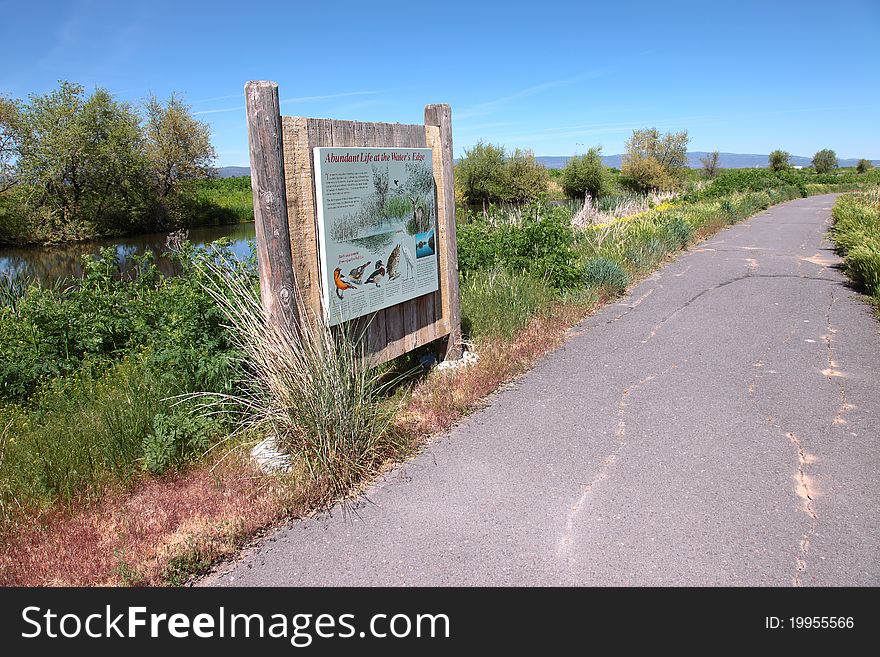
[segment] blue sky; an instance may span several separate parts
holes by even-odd
[[[279,83],[283,114],[371,121],[422,123],[424,104],[440,102],[452,105],[455,156],[481,139],[513,148],[530,148],[538,155],[570,155],[601,144],[606,154],[619,153],[633,128],[688,129],[691,149],[763,154],[779,147],[799,156],[830,147],[841,157],[880,157],[880,0],[725,2],[492,2],[282,2],[78,1],[70,2],[0,2],[4,26],[0,93],[20,98],[52,90],[60,78],[110,90],[119,98],[135,103],[151,92],[161,97],[180,93],[200,119],[211,125],[219,166],[249,164],[242,87],[248,79],[270,79]]]

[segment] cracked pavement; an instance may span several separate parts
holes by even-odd
[[[356,500],[353,513],[332,512],[286,525],[205,579],[203,585],[706,585],[826,586],[880,585],[880,324],[847,284],[825,237],[834,197],[829,195],[787,202],[717,234],[638,284],[623,298],[576,326],[567,344],[411,461],[401,465]]]

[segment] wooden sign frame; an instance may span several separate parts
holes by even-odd
[[[444,339],[443,356],[450,360],[461,356],[459,277],[456,241],[451,114],[449,105],[426,105],[424,125],[377,123],[281,116],[277,83],[253,80],[245,85],[254,210],[262,302],[273,321],[293,323],[298,331],[303,324],[294,295],[298,289],[307,312],[314,317],[322,317],[316,198],[313,154],[314,147],[378,147],[431,148],[436,192],[439,290],[384,309],[354,322],[354,334],[363,336],[365,350],[373,364],[385,362],[434,341]]]

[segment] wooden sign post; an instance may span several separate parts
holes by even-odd
[[[327,316],[322,301],[322,282],[328,274],[321,271],[315,172],[314,147],[361,148],[430,148],[435,186],[436,222],[435,239],[439,269],[438,290],[379,310],[362,322],[364,347],[373,364],[379,364],[439,339],[445,341],[441,348],[446,359],[458,359],[461,354],[459,279],[456,241],[451,113],[449,105],[427,105],[423,125],[389,124],[281,116],[277,83],[253,80],[245,85],[257,246],[263,305],[274,320],[299,324],[304,319],[297,316],[294,290],[298,290],[306,310],[315,317]]]

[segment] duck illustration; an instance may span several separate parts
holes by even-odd
[[[370,261],[368,261],[361,265],[350,270],[349,277],[352,283],[359,285],[361,283],[361,279],[365,269],[370,263]]]
[[[340,268],[336,268],[334,272],[334,280],[336,287],[336,294],[341,301],[343,298],[343,291],[347,289],[351,289],[355,287],[348,282],[344,280],[342,273]]]
[[[378,289],[379,283],[386,273],[385,268],[381,260],[377,260],[376,263],[375,269],[369,276],[366,281],[367,284],[371,283],[375,284]]]

